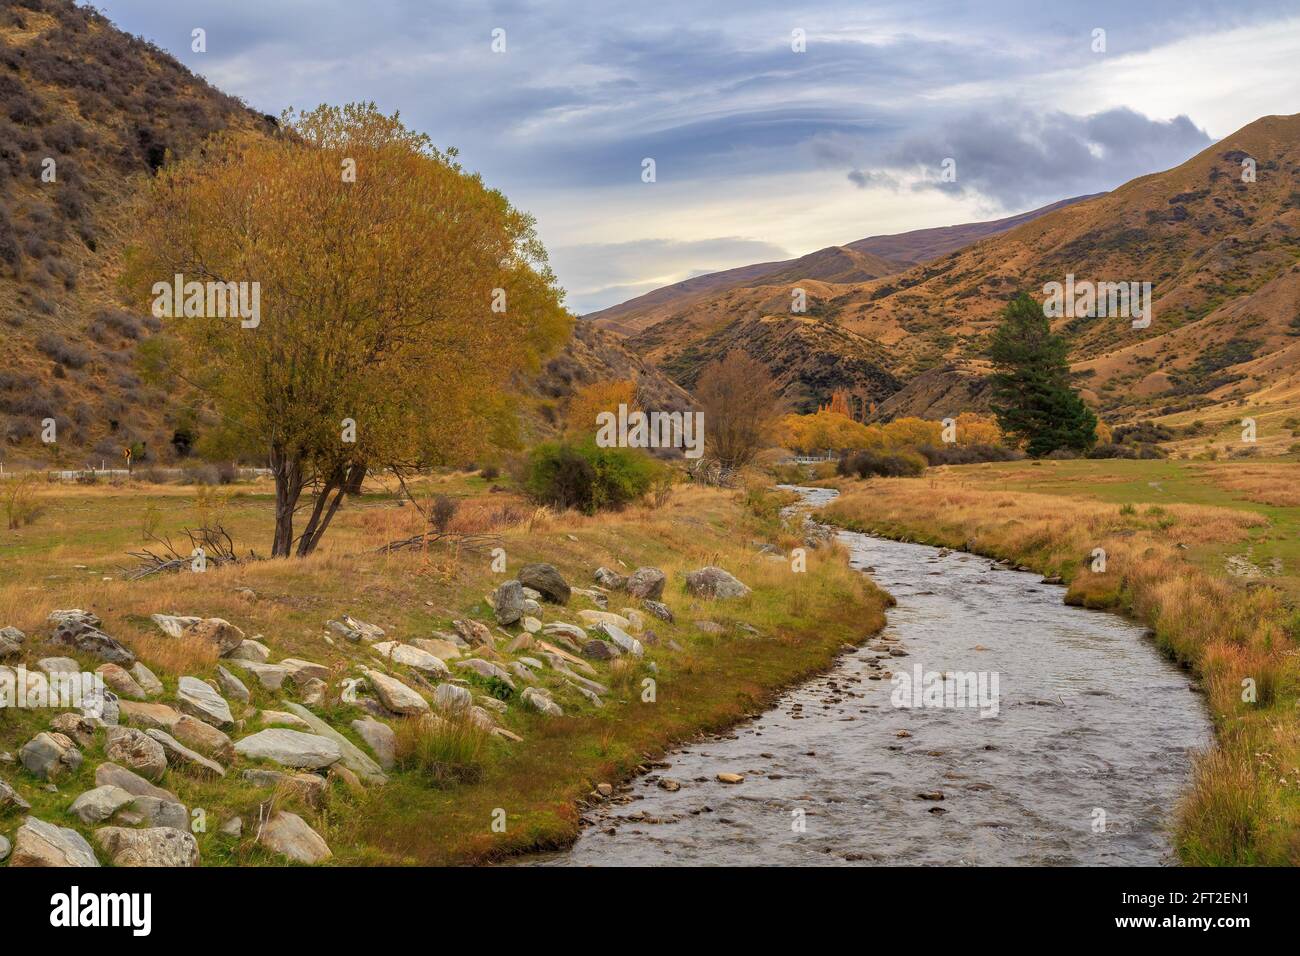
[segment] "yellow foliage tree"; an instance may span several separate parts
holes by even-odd
[[[407,469],[463,460],[509,439],[513,425],[511,382],[566,339],[572,326],[531,219],[458,165],[454,150],[445,152],[369,103],[285,115],[280,136],[235,132],[217,137],[202,153],[159,172],[136,221],[137,241],[125,278],[140,299],[155,306],[175,275],[208,287],[206,309],[161,311],[165,330],[154,364],[203,393],[219,413],[231,446],[264,452],[276,479],[276,519],[272,555],[309,554],[316,548],[357,468]],[[214,287],[218,305],[229,290],[253,288],[260,297],[260,319],[254,326],[213,313]],[[304,488],[317,491],[305,528],[295,538],[294,517]]]
[[[596,418],[599,413],[607,411],[617,415],[620,404],[627,406],[629,412],[639,410],[636,383],[628,380],[608,380],[593,383],[578,389],[570,399],[565,418],[565,437],[572,441],[580,441],[594,435],[597,428]]]
[[[812,415],[787,415],[782,419],[779,432],[781,444],[792,449],[809,452],[857,450],[879,447],[883,444],[883,435],[880,427],[864,425],[842,414],[823,409]]]

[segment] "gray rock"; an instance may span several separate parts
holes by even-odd
[[[408,715],[421,714],[429,709],[429,703],[414,690],[395,678],[373,669],[363,668],[366,677],[385,708],[394,713]]]
[[[237,647],[226,655],[227,659],[235,661],[250,661],[256,663],[265,663],[269,661],[271,650],[264,644],[254,639],[245,639]]]
[[[345,614],[341,620],[331,620],[326,623],[329,629],[353,643],[371,643],[381,640],[385,635],[385,631],[377,626],[357,619]]]
[[[594,574],[594,580],[601,586],[610,590],[621,590],[626,587],[628,579],[626,576],[611,569],[602,566],[597,569]]]
[[[342,754],[340,762],[342,766],[370,782],[382,784],[387,782],[387,777],[376,763],[353,743],[305,707],[295,702],[286,702],[286,708],[309,725],[313,732],[334,741],[339,747]],[[331,772],[338,772],[339,764],[331,768]]]
[[[181,632],[184,638],[196,639],[214,645],[217,649],[219,655],[225,655],[236,649],[245,639],[244,631],[222,618],[205,618],[190,624]]]
[[[657,600],[662,596],[666,582],[666,576],[664,572],[656,568],[650,567],[640,567],[630,575],[626,583],[626,590],[631,595],[642,599]]]
[[[519,661],[513,661],[508,664],[508,670],[517,678],[527,684],[536,684],[538,679],[529,667]]]
[[[71,804],[68,812],[79,818],[83,823],[88,825],[103,822],[136,799],[132,794],[116,786],[106,785],[83,792]]]
[[[263,826],[257,840],[259,844],[296,862],[307,864],[321,863],[330,858],[332,854],[327,844],[301,817],[286,811],[277,811]]]
[[[164,693],[164,686],[152,671],[141,662],[137,661],[130,671],[131,675],[142,689],[147,697],[156,697]]]
[[[173,638],[179,638],[188,627],[199,622],[201,618],[193,616],[183,617],[156,613],[150,617],[166,635]]]
[[[437,686],[434,692],[434,705],[441,710],[459,710],[466,709],[472,705],[473,699],[469,689],[455,684],[445,683]]]
[[[328,680],[331,671],[325,665],[310,661],[293,658],[287,658],[279,662],[279,665],[287,670],[291,679],[300,686],[311,680]]]
[[[581,654],[589,659],[605,661],[621,656],[621,651],[615,646],[605,641],[597,639],[588,639],[581,647]]]
[[[552,603],[567,604],[571,596],[571,588],[553,565],[541,563],[524,565],[519,571],[518,580],[524,586],[531,588],[540,594],[542,598]]]
[[[47,622],[55,626],[67,622],[78,623],[85,626],[98,627],[102,625],[101,619],[93,613],[80,609],[55,609],[47,617]]]
[[[126,767],[155,783],[161,780],[168,766],[167,756],[161,744],[139,729],[118,726],[107,728],[105,754],[110,761]]]
[[[230,727],[234,722],[228,703],[204,681],[191,676],[184,676],[180,678],[176,697],[180,710],[219,728]]]
[[[106,827],[96,831],[94,835],[96,842],[116,867],[194,867],[199,865],[199,851],[197,841],[192,833],[168,827],[159,827],[139,830],[116,827]]]
[[[751,592],[749,588],[724,569],[712,565],[686,574],[686,585],[688,592],[695,596],[713,599],[733,599],[748,596]]]
[[[116,664],[129,669],[135,662],[135,656],[115,639],[81,619],[70,618],[59,622],[50,640],[51,644],[69,649],[74,652],[94,657],[106,662]]]
[[[251,703],[251,695],[245,684],[224,667],[218,666],[217,671],[217,680],[224,694],[245,704]]]
[[[268,760],[289,767],[314,770],[330,766],[342,759],[342,752],[336,742],[328,738],[285,728],[269,728],[241,739],[235,743],[236,752],[247,758]]]
[[[22,656],[26,636],[23,631],[11,626],[0,628],[0,660]]]
[[[597,633],[602,633],[622,650],[636,657],[644,656],[644,650],[640,642],[628,634],[621,628],[614,624],[606,622],[601,622],[596,625],[594,629]]]
[[[642,605],[645,610],[655,617],[670,624],[675,622],[675,618],[673,613],[667,605],[657,600],[643,600]]]
[[[459,619],[452,622],[452,626],[464,641],[470,646],[474,647],[485,646],[495,649],[495,640],[487,626],[477,621],[466,619]]]
[[[62,734],[72,739],[77,746],[83,748],[92,746],[95,740],[96,732],[100,723],[77,713],[67,712],[56,716],[51,722],[51,730]]]
[[[89,843],[76,830],[56,826],[29,816],[17,832],[8,867],[98,867],[99,864]]]
[[[515,685],[508,672],[494,663],[478,658],[466,658],[455,662],[456,666],[473,671],[485,679],[497,678],[507,684],[513,690]]]
[[[30,805],[14,788],[0,779],[0,817],[15,811],[27,812],[31,809]]]
[[[250,769],[243,772],[242,777],[255,785],[283,790],[289,796],[299,798],[308,806],[316,810],[324,809],[329,793],[327,782],[325,778],[314,773],[303,773],[289,774],[281,772],[258,769]]]
[[[236,816],[222,824],[218,831],[221,835],[238,839],[242,836],[243,828],[243,822],[241,817]]]
[[[524,616],[524,600],[523,587],[518,580],[509,580],[502,583],[496,590],[493,596],[494,612],[497,623],[503,626],[509,626],[516,623]]]
[[[220,762],[229,763],[233,762],[235,755],[233,743],[230,737],[222,731],[189,715],[181,715],[171,728],[160,728],[165,730],[186,746],[194,749]]]
[[[77,770],[83,761],[82,755],[71,739],[60,733],[43,733],[39,734],[20,749],[19,758],[25,768],[34,775],[43,780],[52,781]]]
[[[352,721],[352,729],[362,738],[375,754],[378,763],[382,769],[388,770],[393,767],[396,757],[396,735],[393,729],[387,724],[369,717]]]
[[[261,663],[250,660],[227,658],[230,662],[254,675],[262,686],[267,690],[276,691],[280,690],[285,680],[289,675],[289,670],[282,665]]]
[[[588,638],[587,632],[581,627],[574,624],[559,622],[544,624],[543,633],[550,636],[568,637],[579,645]]]
[[[180,802],[176,795],[152,784],[133,772],[111,762],[103,762],[95,768],[94,780],[97,786],[113,785],[137,796],[152,797],[171,802]]]
[[[60,673],[80,673],[82,669],[79,662],[71,658],[63,657],[46,657],[37,661],[36,669],[50,675]]]
[[[166,827],[189,832],[191,825],[190,813],[182,803],[150,796],[134,796],[126,809],[138,816],[142,821],[151,827]]]
[[[550,717],[558,717],[563,716],[563,709],[551,699],[548,692],[540,688],[534,687],[528,687],[523,692],[521,700],[540,713]]]
[[[444,661],[429,651],[413,645],[396,642],[383,642],[372,645],[372,650],[388,661],[413,668],[428,674],[440,677],[449,675],[449,669]]]
[[[10,842],[5,836],[0,836],[0,862],[3,862],[9,855],[11,848]]]
[[[217,778],[224,777],[225,771],[221,765],[188,748],[166,732],[155,729],[150,729],[145,732],[162,746],[170,766],[184,769],[198,776],[208,778]]]

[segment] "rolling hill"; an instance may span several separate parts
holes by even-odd
[[[1053,326],[1069,338],[1072,364],[1088,398],[1110,418],[1119,419],[1248,400],[1252,395],[1295,378],[1300,349],[1300,115],[1263,117],[1175,168],[1135,179],[1112,192],[1050,207],[987,237],[894,274],[862,280],[808,280],[786,268],[674,305],[614,313],[621,326],[638,328],[626,341],[685,384],[733,326],[745,327],[757,319],[803,326],[815,319],[830,352],[849,342],[853,354],[866,348],[902,387],[893,405],[922,414],[933,411],[922,398],[927,394],[952,400],[964,390],[940,387],[943,375],[976,375],[986,340],[1007,300],[1023,290],[1042,300],[1045,283],[1066,281],[1151,282],[1155,313],[1149,327],[1136,329],[1126,317],[1061,317]],[[857,388],[856,380],[825,374],[809,400],[824,401],[833,387]],[[802,361],[802,355],[762,350],[774,373]],[[790,314],[791,288],[797,284],[809,292],[808,314]],[[1243,181],[1243,160],[1254,161],[1255,181]],[[870,249],[899,257],[900,243]],[[608,310],[595,319],[609,324]]]

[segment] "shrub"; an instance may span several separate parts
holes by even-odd
[[[88,350],[76,343],[69,343],[60,336],[52,332],[44,332],[37,340],[36,345],[39,350],[62,365],[76,369],[82,368],[90,361],[91,356]]]
[[[10,530],[15,530],[25,525],[30,525],[39,517],[43,510],[38,497],[37,478],[34,474],[28,473],[19,478],[13,479],[0,486],[0,498],[3,502],[7,525]]]
[[[916,452],[908,451],[885,453],[869,450],[863,450],[841,458],[838,468],[838,473],[845,476],[856,476],[862,479],[873,476],[890,477],[904,477],[917,476],[923,473],[927,465],[926,459]]]
[[[479,473],[482,478],[488,481],[494,481],[500,476],[500,468],[494,465],[484,466]]]
[[[965,445],[955,444],[933,445],[922,445],[915,450],[925,458],[929,465],[952,465],[1020,460],[1026,455],[1017,449],[1001,445],[980,443]]]
[[[525,488],[530,497],[538,503],[562,509],[576,509],[590,514],[602,509],[618,509],[647,493],[661,466],[639,451],[622,448],[601,448],[591,444],[574,445],[562,442],[550,442],[536,446],[530,458]]]
[[[439,494],[434,498],[430,511],[430,522],[434,531],[441,534],[446,531],[459,506],[458,502],[446,495]]]

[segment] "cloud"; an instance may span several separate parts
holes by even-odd
[[[975,112],[953,118],[942,127],[909,137],[883,157],[886,167],[910,171],[915,178],[913,188],[942,190],[961,195],[972,191],[1010,207],[1110,189],[1138,176],[1176,166],[1211,144],[1213,139],[1183,114],[1170,120],[1150,119],[1130,109],[1116,108],[1084,117],[1058,112],[1043,114],[1009,108],[999,113]],[[956,161],[956,181],[947,183],[940,178],[940,166],[947,157]]]

